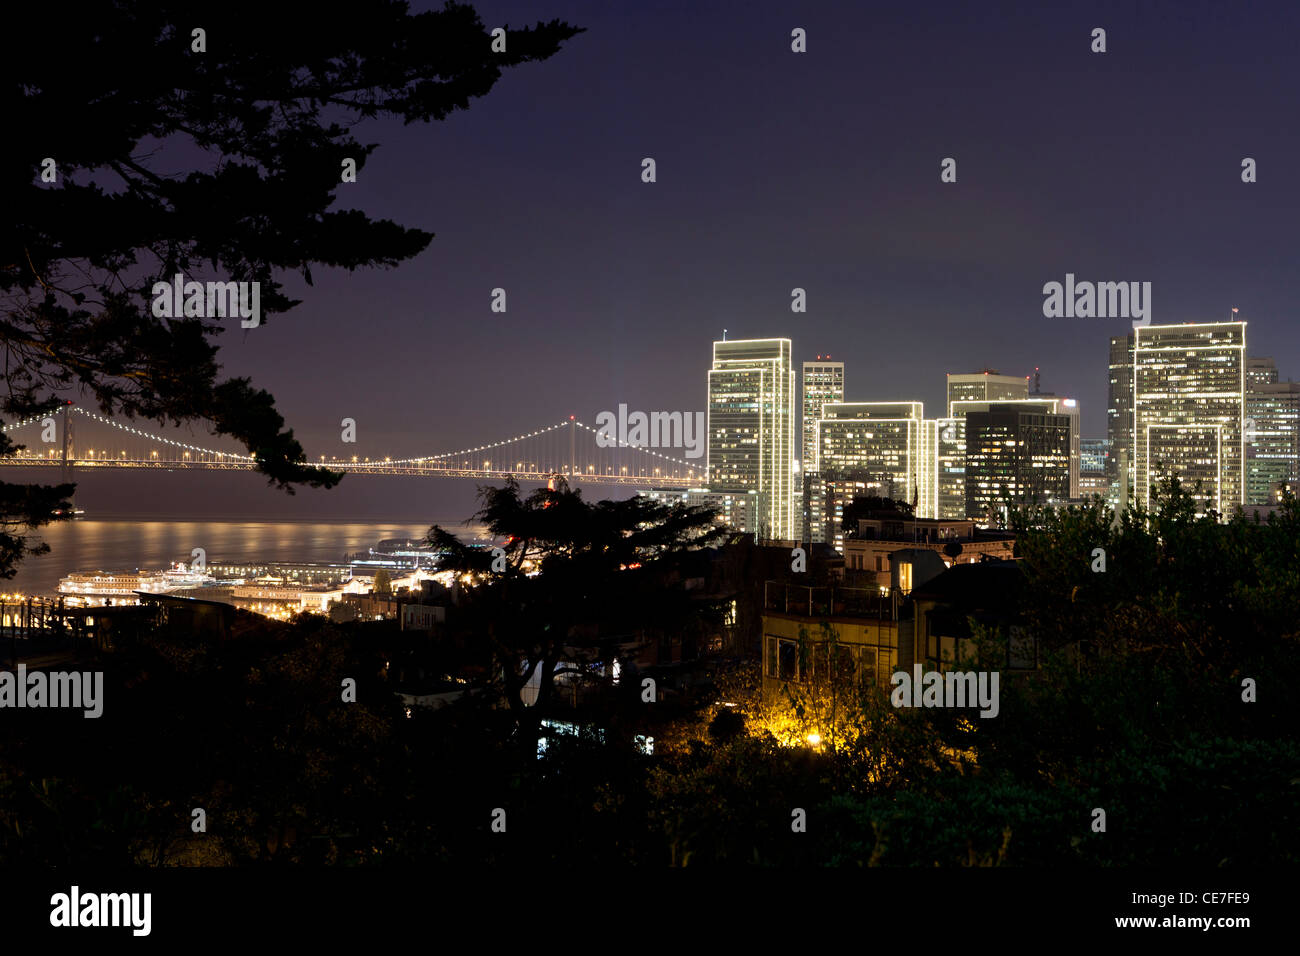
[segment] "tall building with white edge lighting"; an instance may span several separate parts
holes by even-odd
[[[1244,432],[1246,380],[1246,322],[1240,321],[1138,327],[1134,329],[1133,386],[1133,426],[1135,498],[1149,506],[1152,486],[1168,473],[1177,474],[1183,487],[1191,493],[1199,480],[1203,489],[1197,496],[1201,512],[1212,509],[1228,517],[1246,499]]]
[[[817,472],[818,443],[817,438],[817,422],[822,416],[822,407],[828,403],[840,403],[844,401],[844,362],[831,362],[829,354],[824,358],[819,355],[816,361],[804,362],[802,366],[802,432],[801,457],[802,469],[805,474]]]
[[[899,402],[826,403],[819,425],[819,472],[825,480],[853,480],[879,484],[884,496],[914,504],[916,517],[932,518],[937,516],[938,504],[937,454],[939,434],[936,421],[924,419],[922,402]]]
[[[844,363],[832,361],[828,354],[802,364],[801,436],[801,490],[802,540],[816,543],[822,541],[825,521],[823,493],[814,493],[814,488],[820,488],[818,480],[818,422],[825,404],[844,402]]]
[[[713,345],[712,366],[708,374],[708,470],[710,491],[720,492],[756,491],[760,497],[759,506],[761,536],[773,540],[796,540],[802,523],[796,520],[795,423],[796,386],[790,338],[715,341]]]

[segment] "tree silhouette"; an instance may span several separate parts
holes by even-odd
[[[505,68],[550,57],[580,29],[556,20],[508,32],[507,52],[498,52],[473,7],[451,1],[438,11],[411,14],[405,2],[358,0],[344,16],[322,16],[315,6],[234,1],[196,11],[186,3],[71,0],[53,31],[43,11],[29,6],[11,11],[9,35],[21,38],[0,62],[0,103],[11,129],[23,131],[24,141],[3,150],[0,201],[6,224],[0,232],[0,344],[5,356],[0,412],[12,420],[34,414],[71,390],[90,396],[102,411],[169,424],[200,423],[245,445],[271,483],[292,494],[293,486],[333,487],[342,475],[306,463],[302,448],[266,393],[244,378],[221,377],[216,338],[229,323],[202,316],[157,317],[152,307],[154,282],[185,278],[260,283],[260,313],[267,317],[295,307],[275,277],[290,269],[312,283],[312,266],[393,267],[423,251],[434,234],[349,210],[332,210],[345,158],[361,169],[378,145],[358,142],[351,129],[362,119],[397,117],[408,123],[441,120],[489,92]],[[0,545],[0,574],[26,553],[22,530],[61,505],[66,489],[32,485],[0,488],[7,537]]]
[[[467,575],[473,580],[455,614],[459,627],[489,650],[502,675],[504,695],[521,729],[525,747],[536,743],[535,729],[552,705],[556,675],[582,673],[569,650],[601,637],[672,634],[720,620],[719,609],[694,599],[681,581],[681,563],[686,552],[711,544],[728,534],[710,509],[662,504],[640,496],[625,500],[588,503],[560,477],[554,489],[540,488],[521,498],[517,482],[480,489],[481,509],[475,514],[504,545],[494,551],[468,546],[440,526],[431,527],[427,541],[443,554],[441,567]],[[526,706],[521,692],[537,677],[534,705]]]

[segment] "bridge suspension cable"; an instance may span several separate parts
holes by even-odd
[[[595,440],[600,431],[572,417],[510,438],[453,451],[406,458],[322,455],[308,462],[353,473],[485,478],[512,477],[543,480],[559,475],[599,482],[657,484],[682,487],[701,483],[706,475],[703,466],[622,440]],[[29,448],[0,459],[0,465],[50,466],[108,468],[146,468],[253,469],[258,459],[245,453],[215,449],[182,441],[71,404],[0,427],[7,435],[38,424],[47,429],[57,415],[64,417],[62,449],[47,448],[43,454]],[[128,441],[101,440],[100,436],[88,437],[81,428],[73,441],[72,414],[90,425],[106,428]],[[44,430],[40,438],[46,446],[56,443]]]

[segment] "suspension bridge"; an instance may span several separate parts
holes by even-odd
[[[704,462],[678,459],[656,450],[619,441],[608,447],[597,441],[598,430],[572,417],[514,437],[454,451],[404,459],[378,455],[322,455],[308,458],[308,463],[354,474],[545,481],[560,475],[572,481],[686,488],[706,484]],[[60,468],[65,481],[72,481],[74,469],[254,470],[257,459],[244,453],[197,445],[71,404],[0,428],[22,449],[0,458],[0,467]]]

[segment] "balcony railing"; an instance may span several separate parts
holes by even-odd
[[[878,588],[860,588],[825,586],[808,586],[769,581],[765,585],[764,610],[806,617],[850,617],[889,620],[896,616],[897,595],[883,592]]]

